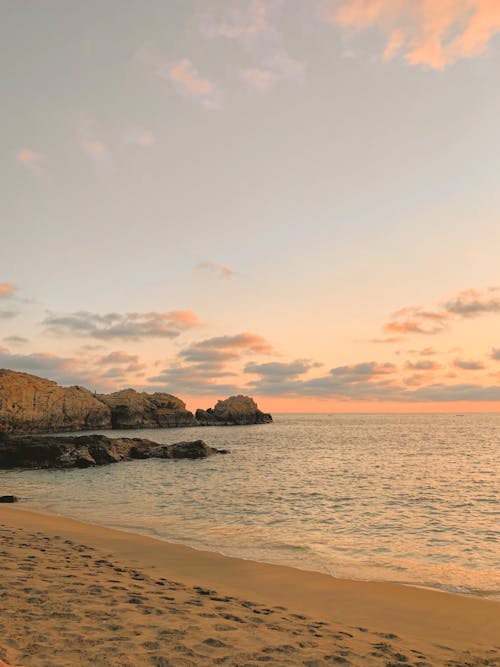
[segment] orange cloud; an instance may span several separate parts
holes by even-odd
[[[104,144],[98,141],[94,140],[81,140],[81,147],[84,153],[90,158],[96,161],[104,160],[109,157],[109,151]]]
[[[13,284],[9,283],[0,283],[0,298],[8,298],[12,296],[16,290],[16,288]]]
[[[40,160],[40,155],[30,149],[20,149],[16,154],[16,158],[18,162],[26,166],[31,166]]]
[[[235,275],[236,272],[228,266],[223,264],[209,261],[203,261],[198,264],[197,268],[213,272],[219,275],[219,277],[226,278],[230,278]]]
[[[387,39],[383,57],[387,62],[400,54],[410,65],[422,65],[435,69],[441,70],[461,59],[481,56],[485,54],[492,39],[500,30],[500,3],[496,0],[343,0],[339,3],[326,0],[322,5],[322,16],[328,21],[358,31],[371,27],[377,28],[385,34]]]
[[[181,311],[172,311],[168,313],[170,321],[174,324],[181,328],[189,328],[199,326],[202,324],[194,312],[187,310],[183,310]]]
[[[436,326],[428,327],[421,322],[413,320],[407,320],[405,321],[392,321],[384,325],[383,330],[388,333],[403,334],[409,334],[413,333],[433,335],[440,332],[443,328],[441,326],[437,327]]]
[[[276,80],[276,74],[269,70],[260,68],[250,68],[242,71],[242,77],[251,89],[259,93],[266,93],[271,90]]]
[[[209,79],[202,77],[189,59],[184,58],[170,66],[167,73],[168,78],[172,81],[179,91],[187,94],[200,100],[204,106],[211,108],[219,108],[221,105],[220,95],[215,85]]]

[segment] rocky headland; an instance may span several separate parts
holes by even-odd
[[[138,459],[160,458],[165,459],[200,459],[219,453],[227,453],[227,450],[217,450],[200,440],[163,445],[146,439],[134,438],[111,438],[101,435],[88,435],[68,437],[47,435],[15,436],[3,435],[0,439],[0,469],[25,468],[85,468]]]
[[[53,381],[25,373],[0,368],[0,432],[20,434],[51,433],[103,429],[163,428],[187,426],[258,424],[272,422],[272,416],[261,412],[252,398],[240,395],[219,401],[213,409],[197,410],[195,415],[187,409],[184,401],[170,394],[159,392],[150,394],[127,389],[107,394],[96,394],[80,386],[62,387]]]

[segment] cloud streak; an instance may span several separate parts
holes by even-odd
[[[24,148],[17,151],[16,156],[17,162],[26,167],[33,167],[42,160],[42,156],[34,151],[28,148]]]
[[[418,65],[438,70],[442,70],[462,59],[484,56],[494,36],[500,32],[500,10],[496,0],[340,0],[323,0],[320,5],[323,19],[355,33],[370,28],[378,29],[387,38],[383,56],[385,62],[401,56],[409,65]]]
[[[189,58],[183,58],[182,59],[168,66],[165,71],[165,75],[170,81],[181,95],[198,101],[204,107],[210,109],[218,109],[222,107],[222,95],[214,83],[207,78],[201,75],[193,64]]]
[[[262,95],[269,93],[279,81],[301,81],[305,71],[304,64],[295,59],[288,53],[283,44],[283,36],[276,27],[276,17],[284,11],[284,3],[280,0],[252,0],[239,6],[232,6],[224,12],[218,20],[212,15],[203,15],[200,19],[200,31],[208,38],[222,38],[239,44],[250,54],[253,60],[252,64],[239,70],[239,76],[250,92]]]
[[[0,283],[0,299],[5,299],[10,298],[15,295],[16,289],[16,288],[12,283],[6,282],[2,283]]]
[[[207,272],[211,272],[217,275],[221,278],[229,278],[233,277],[236,273],[233,269],[228,266],[223,264],[210,261],[203,261],[198,264],[197,267],[199,269]]]
[[[201,325],[196,315],[190,311],[151,312],[143,313],[132,312],[124,314],[116,313],[110,313],[102,315],[85,311],[80,311],[66,315],[50,315],[42,322],[49,333],[59,336],[76,336],[89,337],[102,340],[111,339],[134,340],[138,341],[147,338],[176,338],[184,331]]]
[[[500,314],[500,300],[498,287],[493,287],[485,290],[468,289],[460,292],[451,298],[438,304],[435,309],[428,309],[421,306],[412,306],[401,308],[393,314],[392,319],[383,326],[383,331],[390,334],[397,334],[403,336],[411,334],[434,335],[444,332],[451,321],[459,319],[470,319],[485,315]]]
[[[0,309],[0,319],[6,320],[15,318],[18,314],[18,312],[14,310]]]

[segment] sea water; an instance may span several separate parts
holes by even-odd
[[[12,471],[0,471],[0,493],[14,493],[22,498],[24,506],[239,557],[327,573],[337,577],[365,580],[391,581],[500,598],[500,414],[435,415],[393,415],[297,414],[276,416],[274,423],[266,425],[101,432],[109,436],[145,437],[164,444],[201,438],[213,447],[230,449],[230,453],[201,460],[142,460],[89,469]]]

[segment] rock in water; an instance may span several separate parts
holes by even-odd
[[[24,373],[0,369],[0,431],[24,433],[50,432],[106,428],[111,427],[111,414],[109,408],[93,396],[88,390],[78,386],[63,388],[52,381]]]
[[[32,436],[8,436],[0,440],[0,468],[8,469],[17,467],[32,468],[83,468],[102,465],[135,459],[159,458],[178,459],[184,458],[193,459],[204,458],[216,454],[218,450],[207,445],[201,440],[163,445],[146,439],[134,438],[111,438],[101,435],[67,436],[34,435]]]
[[[223,400],[219,400],[214,409],[201,410],[197,410],[195,416],[196,420],[202,425],[236,425],[259,424],[268,423],[272,422],[272,416],[262,412],[252,398],[244,395],[236,395]]]
[[[16,496],[12,495],[4,495],[0,496],[0,503],[13,503],[18,502],[19,499]]]
[[[195,423],[193,414],[187,410],[184,402],[175,396],[165,393],[158,393],[148,394],[144,392],[139,393],[132,389],[127,389],[109,394],[100,394],[96,397],[110,409],[112,427],[116,429],[123,428],[147,428],[191,426]]]

